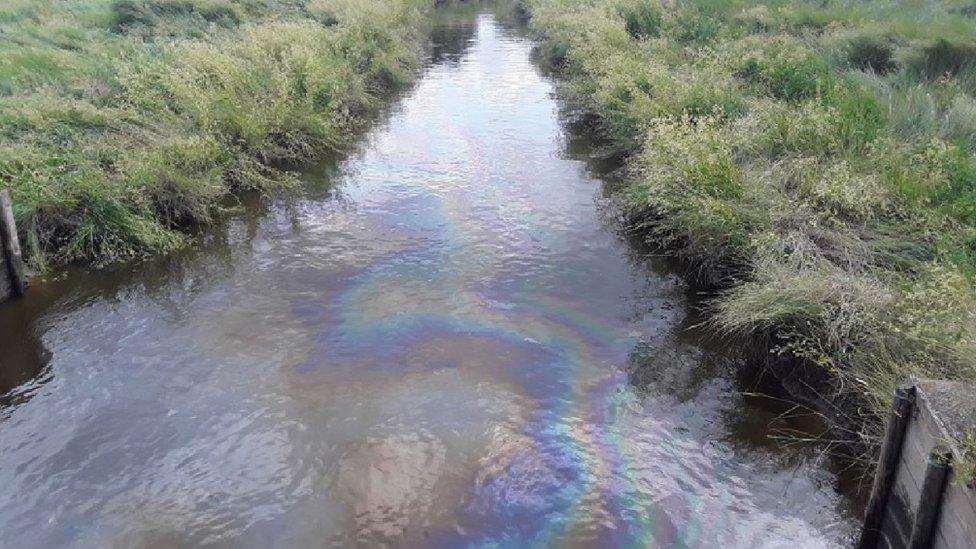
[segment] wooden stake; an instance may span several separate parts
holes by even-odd
[[[0,190],[0,235],[5,253],[6,273],[3,275],[9,275],[14,293],[19,296],[25,295],[26,287],[25,270],[15,222],[9,190]]]
[[[909,547],[913,549],[927,549],[932,547],[933,537],[937,523],[946,481],[951,467],[950,462],[952,454],[946,448],[935,448],[931,453],[923,481]]]
[[[891,412],[888,419],[880,457],[857,549],[875,549],[878,545],[878,540],[892,486],[895,480],[905,432],[915,397],[915,386],[899,387],[895,392]]]

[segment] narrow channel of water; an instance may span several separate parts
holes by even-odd
[[[435,57],[424,76],[350,158],[309,175],[307,187],[297,195],[250,207],[210,233],[191,251],[133,267],[76,273],[34,287],[29,299],[0,306],[0,382],[8,389],[0,412],[0,537],[5,547],[216,546],[236,547],[405,546],[510,546],[820,547],[846,544],[856,524],[817,445],[781,445],[768,439],[782,408],[744,396],[721,352],[702,346],[688,326],[690,292],[677,276],[628,245],[606,213],[603,185],[574,150],[586,147],[561,124],[554,88],[530,60],[531,43],[484,12],[467,22],[442,26],[435,34]]]

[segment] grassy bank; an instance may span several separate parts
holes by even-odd
[[[711,322],[724,333],[745,335],[768,344],[770,354],[794,358],[830,373],[836,398],[864,404],[866,409],[842,410],[856,419],[855,441],[872,443],[893,388],[907,376],[976,380],[976,299],[973,282],[976,266],[976,8],[974,1],[845,0],[523,0],[522,7],[544,40],[543,53],[562,70],[580,107],[598,116],[601,128],[618,148],[630,154],[632,173],[623,197],[638,230],[686,259],[718,293],[711,305]]]
[[[224,196],[243,189],[269,189],[291,183],[288,175],[273,166],[304,160],[347,143],[386,90],[410,79],[420,58],[427,12],[435,0],[7,0],[0,5],[0,187],[12,187],[19,226],[31,261],[39,268],[50,262],[105,262],[171,250],[187,241],[182,229],[211,220]]]

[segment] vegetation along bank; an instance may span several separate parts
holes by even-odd
[[[893,390],[907,375],[976,381],[976,298],[973,284],[976,264],[976,5],[973,1],[845,0],[523,0],[520,8],[543,39],[543,54],[567,77],[574,101],[598,118],[600,128],[630,160],[629,182],[622,197],[636,230],[684,258],[717,293],[711,304],[710,322],[724,333],[748,336],[768,353],[769,361],[825,374],[831,394],[805,396],[840,405],[833,413],[847,446],[865,448],[875,444]]]
[[[68,262],[100,263],[168,251],[186,243],[185,228],[210,221],[228,193],[251,189],[263,191],[289,184],[293,179],[275,166],[306,160],[347,143],[389,89],[410,80],[419,62],[432,0],[5,0],[0,7],[0,187],[12,188],[18,225],[33,268]]]
[[[844,410],[851,440],[873,443],[893,387],[907,376],[976,380],[976,293],[976,4],[971,0],[780,0],[521,0],[520,8],[543,39],[543,52],[567,77],[575,102],[598,118],[607,137],[630,158],[630,178],[622,197],[638,231],[686,259],[706,282],[719,290],[710,317],[717,330],[760,340],[772,355],[828,374],[834,394],[827,399],[865,407]],[[186,243],[185,228],[212,220],[228,193],[285,187],[293,180],[276,166],[305,160],[347,144],[387,91],[410,80],[419,62],[431,0],[8,0],[0,8],[0,186],[12,189],[21,234],[34,268],[72,261],[99,263],[168,251]]]

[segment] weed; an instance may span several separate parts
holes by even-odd
[[[976,479],[976,432],[968,432],[958,443],[964,459],[961,462],[953,464],[954,478],[957,483],[967,485],[971,485]]]
[[[618,12],[625,22],[625,27],[629,35],[636,39],[658,36],[662,22],[661,6],[654,0],[629,0],[618,5]]]
[[[919,75],[930,80],[934,80],[959,75],[962,71],[970,69],[976,64],[976,44],[969,42],[955,42],[942,38],[937,38],[933,43],[920,49],[909,62],[909,68]]]
[[[873,71],[880,74],[887,74],[896,69],[897,65],[893,59],[894,49],[890,40],[878,36],[863,34],[851,40],[847,48],[847,60],[855,67],[861,70]]]

